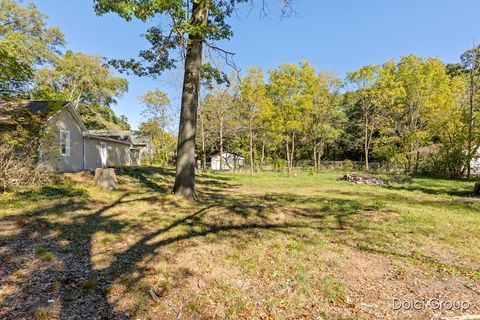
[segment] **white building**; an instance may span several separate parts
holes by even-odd
[[[237,169],[242,168],[245,166],[245,158],[241,156],[232,153],[224,152],[223,154],[223,158],[222,169],[220,166],[220,154],[216,155],[211,158],[211,169],[216,171],[223,170],[233,170]]]
[[[475,154],[472,159],[470,163],[471,171],[472,174],[479,175],[480,173],[480,148]]]

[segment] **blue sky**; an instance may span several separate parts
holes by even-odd
[[[480,1],[474,0],[294,0],[296,16],[281,20],[277,12],[273,11],[269,19],[261,19],[257,10],[250,11],[248,6],[243,6],[238,15],[230,19],[235,35],[230,41],[221,43],[222,47],[236,53],[235,62],[242,69],[252,66],[259,66],[267,70],[285,62],[296,63],[303,59],[309,60],[315,67],[334,72],[343,79],[346,73],[367,64],[377,64],[412,53],[425,57],[437,57],[446,62],[457,62],[461,53],[476,43],[480,43],[480,26],[477,15],[480,10]],[[112,14],[101,17],[95,16],[91,0],[34,0],[41,11],[49,16],[48,24],[61,28],[66,37],[68,49],[114,58],[124,58],[135,57],[139,50],[148,45],[140,36],[148,26],[138,21],[126,22]],[[132,127],[136,128],[142,119],[140,114],[141,108],[137,97],[150,89],[160,88],[168,93],[174,105],[178,109],[182,78],[180,72],[172,72],[158,80],[128,76],[129,90],[113,108],[117,114],[123,114],[127,116]]]

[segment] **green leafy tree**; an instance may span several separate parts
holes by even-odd
[[[3,99],[17,96],[21,97],[25,97],[28,83],[31,81],[35,68],[42,64],[54,62],[64,43],[64,39],[63,35],[58,28],[47,27],[46,16],[41,13],[33,3],[23,6],[16,1],[10,0],[0,0],[0,94]]]
[[[248,74],[241,78],[239,86],[238,108],[235,109],[238,114],[239,123],[242,128],[246,129],[248,137],[248,151],[250,163],[250,174],[253,175],[255,167],[254,156],[254,149],[258,133],[262,132],[262,119],[261,115],[266,113],[271,107],[271,101],[267,93],[267,88],[264,82],[263,72],[262,68],[252,67],[248,69]]]
[[[153,138],[155,146],[155,156],[156,162],[162,165],[169,165],[172,158],[172,154],[171,143],[173,135],[168,131],[168,127],[171,121],[170,112],[171,104],[167,94],[159,89],[155,89],[147,92],[139,98],[143,106],[142,114],[147,120],[141,127],[143,131],[149,131]]]
[[[306,116],[308,131],[306,138],[309,144],[313,145],[313,155],[314,167],[317,172],[320,170],[320,162],[323,155],[325,146],[333,141],[340,135],[341,131],[340,121],[344,118],[340,108],[339,90],[342,85],[342,81],[333,75],[323,70],[318,76],[314,84],[313,99],[312,107]]]
[[[402,153],[406,158],[406,171],[418,171],[419,161],[419,148],[423,145],[427,144],[432,136],[432,133],[430,125],[435,122],[437,115],[447,108],[452,101],[449,95],[449,77],[443,63],[437,59],[423,59],[413,55],[402,57],[398,65],[397,76],[402,85],[405,94],[399,102],[400,110],[400,116],[397,120],[397,131],[400,138]]]
[[[115,77],[110,69],[105,65],[103,60],[100,56],[84,54],[80,52],[76,53],[68,50],[63,56],[59,57],[52,68],[45,68],[38,71],[36,75],[34,94],[41,97],[53,97],[57,100],[64,100],[69,101],[78,109],[81,107],[93,104],[108,106],[115,103],[117,98],[121,97],[128,89],[128,81],[119,77]]]
[[[347,80],[355,86],[356,94],[352,96],[360,106],[363,123],[363,146],[365,162],[365,171],[369,172],[369,153],[372,142],[372,138],[376,122],[375,120],[378,109],[375,100],[377,97],[378,92],[374,86],[377,80],[379,71],[379,66],[367,65],[356,71],[347,74]]]
[[[461,65],[464,70],[468,85],[468,114],[467,119],[468,123],[467,144],[467,156],[466,160],[467,174],[467,178],[470,178],[471,170],[471,161],[479,147],[479,145],[474,143],[474,141],[479,139],[475,139],[475,126],[478,115],[478,106],[477,97],[480,85],[480,45],[464,52],[461,57]]]
[[[36,99],[56,101],[69,101],[75,106],[90,129],[126,129],[129,127],[125,119],[116,116],[110,107],[128,90],[128,83],[125,79],[114,76],[109,67],[104,64],[104,60],[99,56],[68,51],[62,56],[58,57],[55,63],[52,67],[44,68],[36,72],[34,86],[32,90],[32,97]]]
[[[234,97],[224,89],[218,88],[208,94],[207,94],[203,100],[202,107],[203,111],[202,112],[204,129],[206,129],[211,136],[211,140],[214,145],[212,149],[219,152],[220,156],[220,168],[224,168],[224,160],[223,155],[228,142],[231,140],[237,128],[235,123],[234,110]]]
[[[379,70],[378,80],[375,84],[375,88],[377,93],[376,98],[374,101],[377,107],[377,111],[375,115],[376,124],[375,128],[376,132],[376,136],[372,143],[372,154],[376,157],[377,161],[381,161],[389,164],[401,162],[403,153],[399,147],[401,143],[397,129],[397,125],[403,110],[401,100],[405,95],[405,91],[397,75],[398,64],[392,60],[383,64]]]
[[[5,100],[15,98],[20,92],[20,96],[26,89],[26,85],[33,79],[33,70],[28,64],[21,62],[14,57],[9,55],[5,50],[0,49],[0,99]]]
[[[307,61],[302,61],[299,65],[291,64],[282,64],[279,68],[269,70],[269,92],[272,102],[272,130],[279,139],[284,143],[288,170],[291,174],[294,163],[296,151],[296,145],[298,137],[304,128],[304,115],[312,111],[314,88],[316,79],[314,70]]]
[[[149,49],[140,51],[139,59],[121,60],[113,60],[112,64],[122,70],[131,70],[136,74],[142,76],[148,75],[157,76],[165,70],[171,69],[177,65],[176,56],[172,57],[172,51],[178,49],[184,50],[184,77],[178,138],[176,173],[174,188],[174,193],[188,199],[196,199],[195,188],[195,141],[200,81],[202,70],[202,52],[205,45],[220,52],[228,54],[214,45],[214,41],[231,38],[233,33],[226,19],[234,12],[235,6],[248,0],[152,0],[139,1],[135,0],[94,0],[95,11],[99,14],[104,14],[110,12],[115,12],[125,19],[130,21],[134,17],[144,21],[157,17],[162,23],[149,29],[144,37],[153,45]],[[281,0],[286,5],[290,5],[290,0]],[[203,68],[204,72],[213,68]],[[169,25],[168,29],[159,26]]]
[[[150,136],[152,140],[154,151],[152,162],[164,166],[171,166],[174,162],[175,155],[176,137],[171,133],[167,131],[163,131],[156,121],[151,119],[140,123],[139,130]]]

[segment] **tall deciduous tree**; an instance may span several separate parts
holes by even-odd
[[[0,49],[0,99],[6,100],[17,97],[20,93],[20,95],[26,90],[26,86],[33,77],[33,71],[29,64],[20,61],[15,57],[10,55],[6,50]]]
[[[291,173],[294,163],[296,151],[296,145],[299,133],[304,129],[303,122],[303,115],[311,111],[313,100],[314,87],[316,79],[314,70],[307,61],[302,61],[300,65],[290,64],[282,64],[279,68],[269,70],[270,79],[269,88],[269,92],[273,105],[273,114],[272,128],[283,141],[285,148],[288,172]]]
[[[314,84],[313,99],[312,107],[309,114],[306,114],[306,122],[308,126],[308,133],[306,136],[306,140],[313,145],[313,155],[314,167],[317,172],[320,170],[320,162],[323,155],[325,145],[337,137],[338,137],[341,131],[340,123],[342,116],[339,101],[339,90],[343,82],[333,75],[323,70],[318,76]]]
[[[164,165],[168,165],[171,156],[170,143],[172,135],[167,130],[169,124],[171,120],[169,109],[171,105],[167,94],[159,89],[154,89],[156,90],[149,91],[140,97],[140,100],[144,107],[142,111],[143,116],[148,120],[143,126],[143,131],[149,131],[154,136],[155,148],[157,154],[161,149],[160,164]]]
[[[146,21],[155,17],[168,21],[169,28],[155,26],[149,29],[145,37],[152,45],[151,49],[140,51],[139,60],[113,60],[113,64],[122,70],[131,70],[138,75],[150,75],[157,76],[165,70],[173,68],[177,62],[171,55],[171,50],[181,48],[185,49],[184,78],[178,139],[178,145],[174,193],[188,199],[196,199],[195,188],[195,140],[200,80],[202,68],[202,51],[205,45],[215,49],[219,49],[211,42],[216,40],[229,39],[232,35],[232,31],[226,20],[232,13],[237,3],[247,2],[248,0],[158,0],[94,0],[95,9],[98,14],[113,12],[128,20],[134,17]],[[286,5],[290,4],[290,0],[280,0]],[[206,72],[212,68],[205,68]]]
[[[109,67],[104,65],[103,57],[93,55],[88,55],[80,52],[75,54],[71,51],[67,51],[63,56],[59,57],[52,68],[45,68],[38,71],[36,75],[34,94],[40,98],[53,98],[53,100],[64,100],[69,101],[77,108],[83,105],[95,104],[109,106],[116,102],[116,98],[121,97],[128,89],[128,83],[125,79],[114,76]]]
[[[116,103],[116,99],[122,96],[128,89],[128,82],[123,78],[114,76],[109,67],[104,64],[104,60],[100,56],[81,53],[75,53],[71,51],[67,51],[64,55],[57,58],[53,66],[41,69],[35,73],[35,79],[31,95],[33,99],[60,101],[70,101],[75,106],[90,129],[126,129],[129,127],[127,122],[123,118],[116,116],[111,108],[112,104]]]
[[[478,145],[474,145],[474,130],[477,107],[478,103],[476,98],[480,84],[480,46],[468,50],[461,55],[461,62],[462,66],[465,70],[468,81],[468,98],[469,102],[468,117],[467,149],[467,157],[466,161],[467,171],[467,178],[470,178],[471,170],[471,161],[479,147]]]
[[[367,65],[356,71],[348,73],[347,78],[349,82],[355,86],[356,92],[356,97],[357,97],[362,111],[363,125],[363,146],[365,161],[365,171],[369,172],[369,152],[372,140],[372,135],[374,131],[374,118],[377,110],[374,101],[378,92],[373,88],[378,76],[379,66]]]
[[[202,107],[205,113],[204,125],[208,125],[208,130],[217,138],[212,138],[215,142],[220,155],[220,168],[224,168],[224,161],[226,160],[223,156],[226,143],[231,137],[236,129],[234,122],[234,111],[233,96],[226,91],[220,89],[219,91],[213,92],[207,95],[203,101],[203,105]]]
[[[16,1],[12,0],[2,0],[0,3],[0,95],[4,98],[21,95],[25,96],[26,86],[33,76],[34,69],[40,65],[45,63],[54,61],[64,43],[64,39],[63,35],[58,28],[47,27],[46,16],[41,13],[34,4],[30,4],[23,6]]]
[[[250,174],[253,175],[255,167],[254,156],[254,148],[256,136],[260,129],[261,117],[271,106],[271,101],[267,94],[266,86],[264,82],[263,71],[261,68],[251,67],[248,71],[247,75],[242,78],[239,85],[239,99],[238,103],[239,107],[237,111],[240,124],[247,130],[248,137],[250,168]]]
[[[437,112],[442,112],[442,109],[448,107],[449,79],[444,64],[437,59],[423,59],[415,55],[403,56],[398,64],[397,76],[405,92],[403,97],[399,103],[402,117],[397,121],[398,125],[398,132],[403,148],[403,152],[406,156],[407,161],[406,166],[407,171],[418,171],[419,161],[419,148],[427,142],[431,136],[429,126],[434,119]]]

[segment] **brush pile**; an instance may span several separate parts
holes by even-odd
[[[339,180],[347,181],[353,183],[358,184],[379,185],[384,185],[385,183],[384,181],[376,177],[364,175],[356,174],[346,174],[339,177]]]

